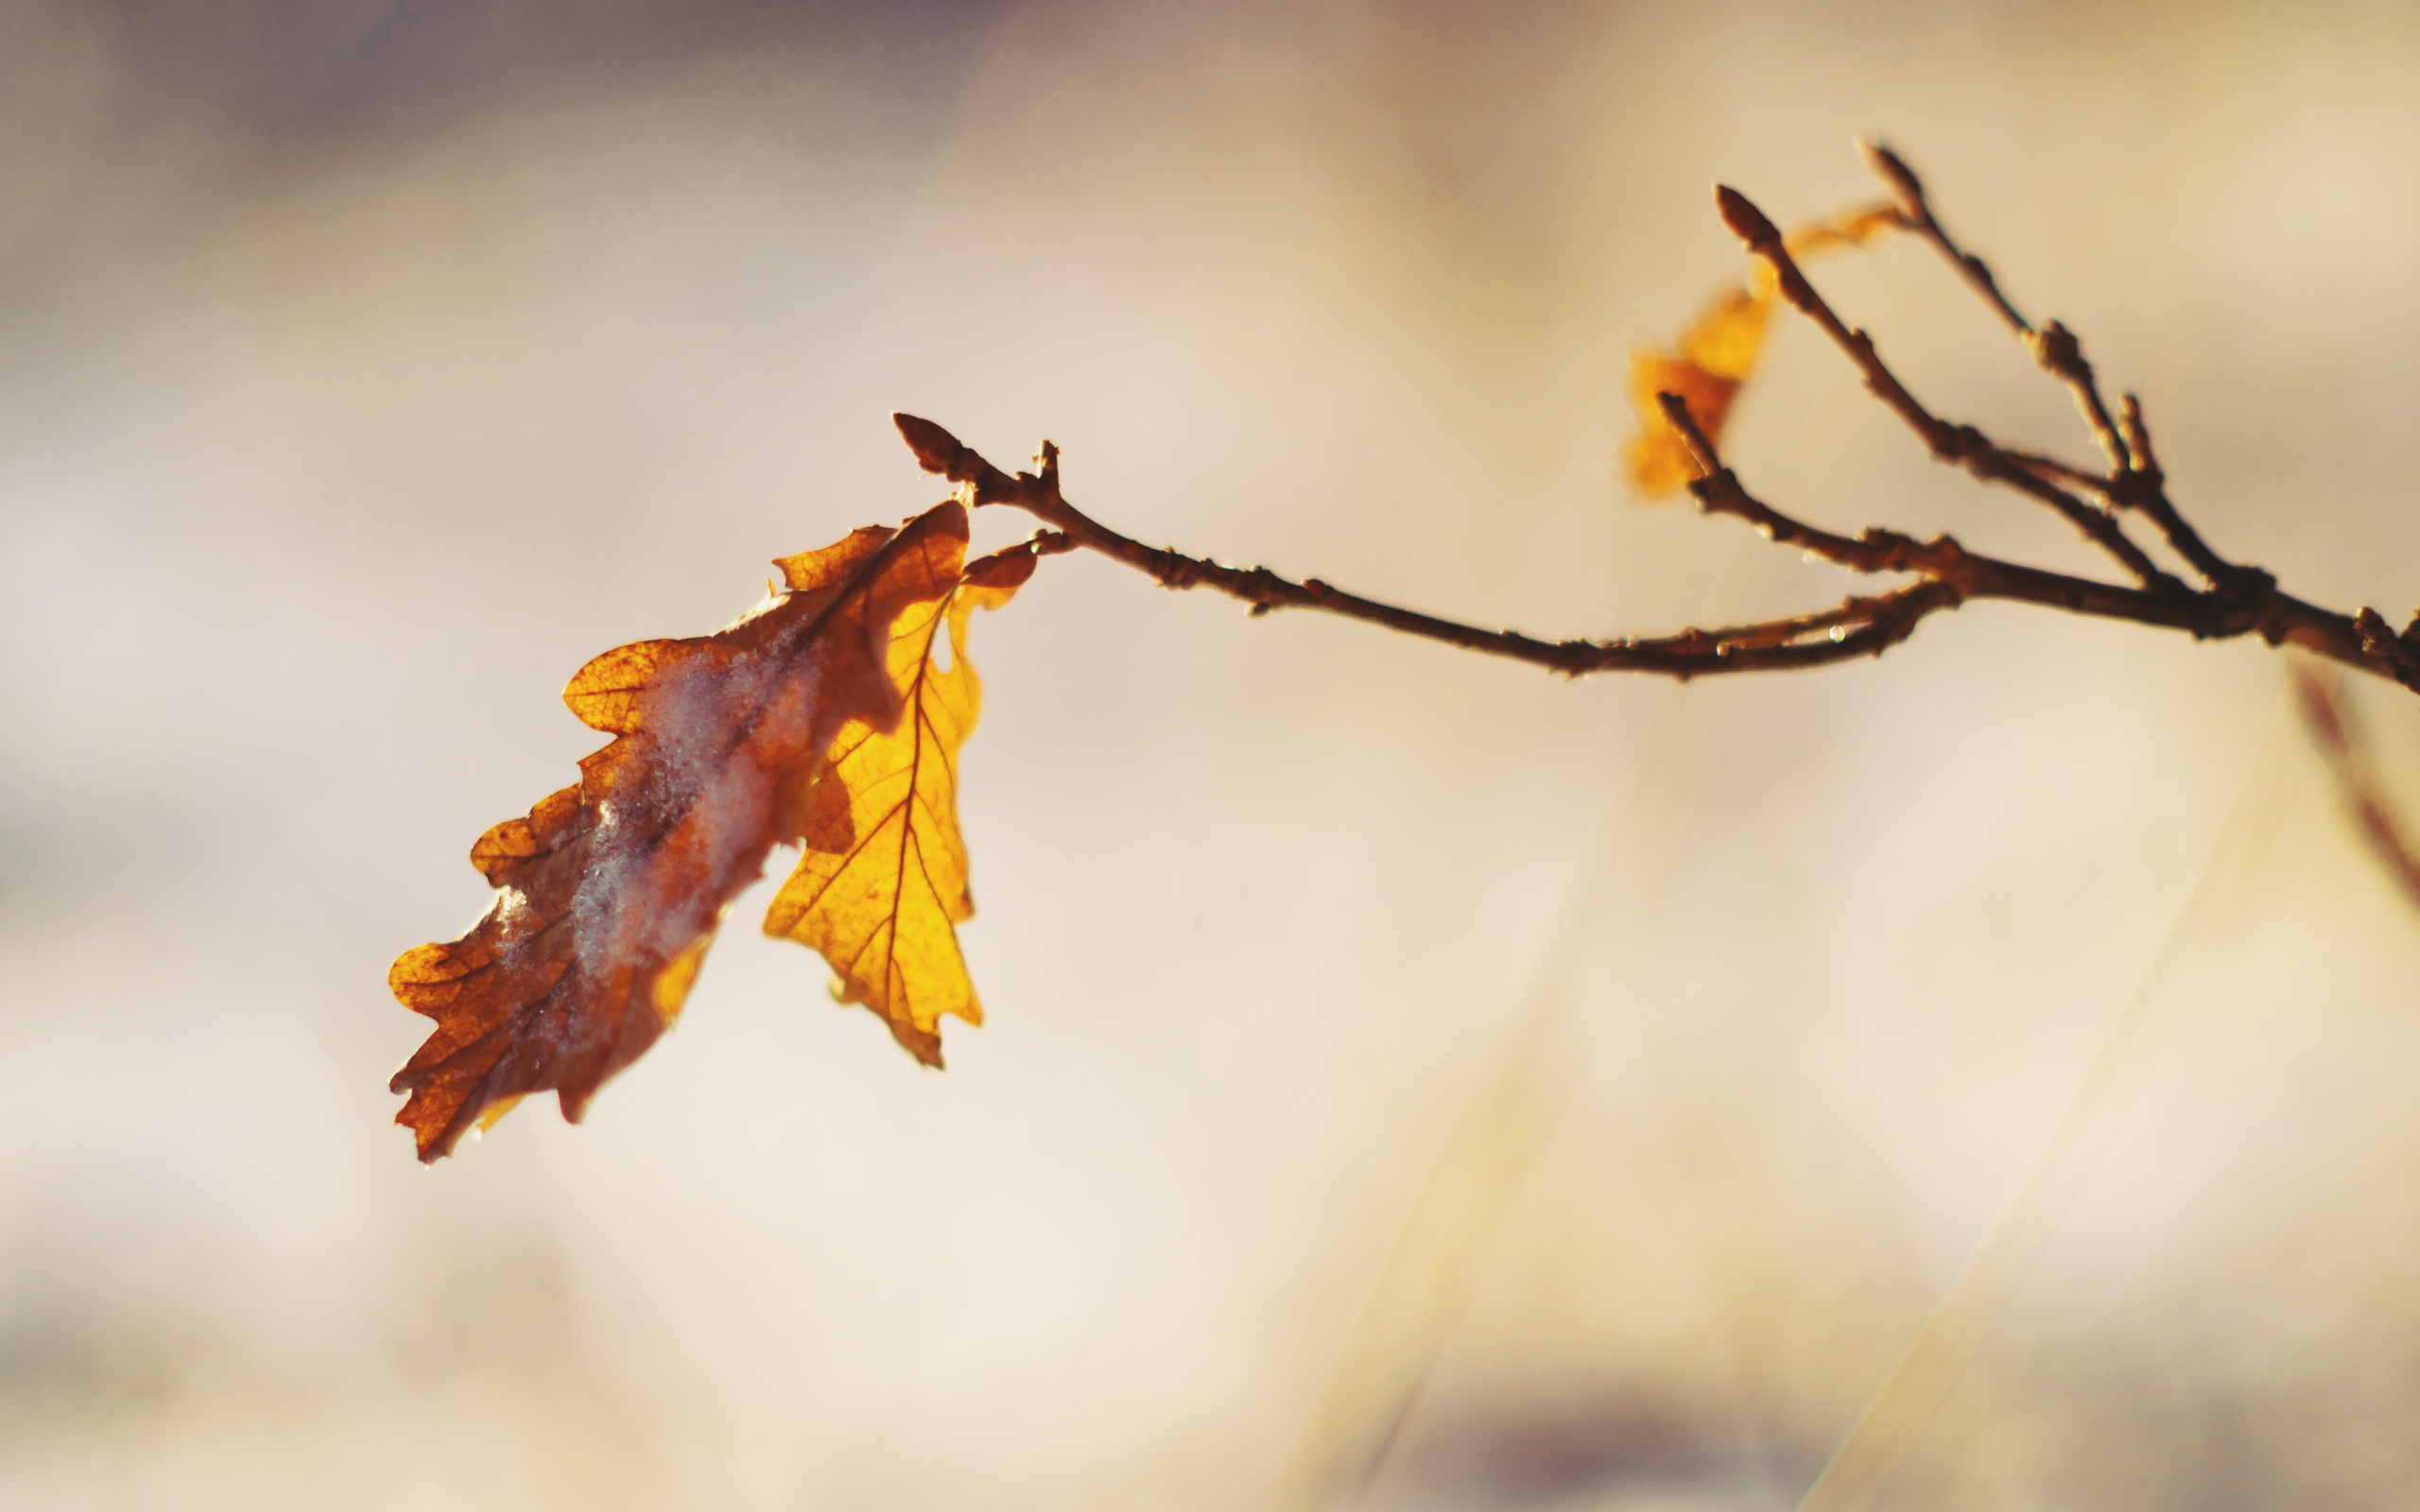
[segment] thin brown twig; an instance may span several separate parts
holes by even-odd
[[[1207,588],[1244,601],[1256,615],[1280,609],[1309,609],[1341,615],[1466,649],[1529,662],[1570,676],[1626,670],[1681,678],[1816,666],[1878,653],[1904,639],[1925,615],[1956,601],[1937,586],[1920,585],[1872,600],[1873,609],[1832,616],[1799,616],[1720,629],[1689,629],[1666,637],[1548,642],[1512,631],[1481,628],[1348,593],[1315,578],[1296,581],[1259,567],[1243,569],[1141,543],[1098,524],[1066,502],[1058,486],[1057,449],[1046,441],[1037,472],[1008,474],[932,421],[899,414],[893,420],[924,467],[969,489],[974,504],[1021,507],[1077,545],[1121,562],[1173,589]]]
[[[2121,400],[2120,419],[2125,430],[2128,449],[2138,470],[2157,473],[2161,471],[2144,418],[2138,395],[2129,391]]]
[[[2058,457],[2019,448],[2002,445],[1999,449],[2015,463],[2050,480],[2096,491],[2106,491],[2110,480],[2105,476]]]
[[[2033,327],[2000,288],[1990,267],[1981,258],[1964,252],[1949,237],[1935,214],[1919,178],[1893,150],[1878,142],[1862,141],[1858,144],[1869,166],[1890,188],[1906,222],[1938,249],[2014,333],[2020,338],[2032,335]]]
[[[2092,369],[2073,334],[2058,320],[2038,329],[2014,307],[1984,260],[1960,247],[1942,225],[1918,176],[1884,144],[1869,142],[1859,144],[1869,165],[1892,191],[1906,220],[1951,264],[2002,318],[2044,369],[2065,383],[2107,459],[2113,476],[2145,464],[2132,455],[2101,396]]]

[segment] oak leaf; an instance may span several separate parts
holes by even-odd
[[[1033,571],[1035,554],[1021,546],[971,564],[944,599],[911,606],[893,628],[890,664],[904,704],[895,722],[854,721],[842,730],[803,803],[801,861],[768,910],[765,931],[816,949],[834,969],[834,996],[875,1011],[903,1047],[927,1065],[941,1066],[940,1019],[950,1014],[979,1025],[982,1012],[956,938],[955,926],[973,913],[956,803],[958,755],[979,712],[980,688],[964,645],[972,610],[1004,606]],[[939,656],[944,627],[948,638],[946,666]]]
[[[893,627],[934,612],[959,592],[968,527],[963,505],[950,501],[897,528],[865,527],[828,548],[778,560],[785,585],[764,605],[716,635],[627,644],[594,659],[572,679],[563,700],[583,722],[616,738],[580,763],[580,780],[480,836],[470,859],[500,894],[486,916],[460,939],[408,950],[392,967],[389,984],[403,1005],[436,1021],[436,1028],[390,1084],[410,1096],[396,1120],[413,1130],[422,1160],[435,1160],[531,1091],[555,1091],[566,1118],[577,1123],[600,1084],[646,1052],[677,1017],[729,902],[758,877],[773,845],[802,837],[797,799],[845,730],[890,730],[904,708]]]
[[[1696,475],[1689,450],[1663,415],[1658,397],[1667,392],[1678,394],[1707,438],[1718,441],[1737,393],[1755,369],[1779,289],[1773,271],[1761,259],[1752,262],[1745,283],[1718,294],[1669,349],[1635,351],[1629,359],[1627,393],[1640,428],[1625,446],[1625,472],[1634,491],[1651,500],[1673,494]],[[1798,260],[1864,247],[1907,222],[1896,205],[1883,202],[1795,228],[1783,236],[1785,248]]]

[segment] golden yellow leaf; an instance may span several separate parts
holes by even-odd
[[[973,915],[956,799],[958,756],[979,713],[980,685],[966,654],[967,623],[974,609],[1003,606],[1033,571],[1034,553],[1022,546],[973,563],[947,597],[911,607],[894,628],[890,662],[903,711],[894,724],[857,720],[842,730],[819,778],[792,802],[803,857],[767,912],[765,932],[815,948],[832,965],[835,997],[876,1012],[901,1045],[927,1065],[941,1065],[940,1019],[948,1014],[979,1025],[983,1015],[957,940],[956,926]],[[947,665],[939,657],[944,626],[948,635]]]

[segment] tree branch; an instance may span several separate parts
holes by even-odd
[[[1690,486],[1705,512],[1744,518],[1773,540],[1861,573],[1912,573],[1924,580],[1871,599],[1852,598],[1831,611],[1715,629],[1687,629],[1664,637],[1547,641],[1515,631],[1474,627],[1346,593],[1315,578],[1294,581],[1262,567],[1239,568],[1136,541],[1091,519],[1065,500],[1059,488],[1057,447],[1045,442],[1037,472],[1008,474],[933,421],[899,413],[893,421],[924,469],[962,486],[974,505],[1019,507],[1050,528],[1037,548],[1046,554],[1082,547],[1120,562],[1172,589],[1206,588],[1245,602],[1256,616],[1279,609],[1309,609],[1577,677],[1602,672],[1639,672],[1681,679],[1740,672],[1799,669],[1876,655],[1908,638],[1926,616],[1974,599],[2000,599],[2186,631],[2201,640],[2259,632],[2273,644],[2290,643],[2363,670],[2377,672],[2352,620],[2276,593],[2256,613],[2209,593],[2147,591],[2056,573],[1971,553],[1946,535],[1926,541],[1880,528],[1845,538],[1791,520],[1749,496],[1728,469],[1718,465]],[[1711,444],[1691,421],[1683,432],[1703,459],[1714,457]]]
[[[1677,678],[1803,668],[1878,654],[1909,637],[1928,615],[1978,600],[2000,600],[2177,630],[2208,640],[2255,635],[2420,691],[2420,617],[2399,633],[2371,609],[2350,617],[2279,592],[2270,573],[2231,563],[2211,550],[2170,502],[2138,400],[2129,393],[2113,415],[2075,336],[2056,321],[2035,328],[2013,303],[1981,259],[1962,249],[1944,229],[1917,178],[1895,154],[1876,144],[1866,156],[1896,198],[1900,217],[1942,253],[2052,376],[2066,386],[2109,465],[2103,475],[2049,455],[2000,446],[1972,425],[1945,421],[1920,404],[1881,359],[1870,335],[1848,327],[1811,285],[1775,226],[1740,193],[1717,187],[1723,220],[1772,270],[1783,298],[1820,326],[1858,369],[1869,389],[1920,436],[1935,457],[2053,507],[2126,571],[2132,585],[2054,572],[1972,552],[1945,534],[1926,541],[1878,526],[1849,537],[1799,522],[1749,494],[1677,394],[1658,396],[1665,420],[1683,438],[1698,476],[1687,487],[1703,513],[1739,518],[1772,540],[1861,575],[1901,575],[1914,580],[1813,613],[1644,639],[1551,641],[1463,624],[1346,593],[1316,578],[1291,580],[1263,567],[1238,568],[1139,542],[1100,524],[1067,502],[1060,489],[1057,447],[1045,441],[1034,472],[1005,472],[932,421],[903,414],[892,418],[922,466],[959,484],[974,506],[1003,505],[1029,512],[1046,527],[1033,543],[1038,554],[1085,549],[1126,564],[1171,589],[1207,588],[1247,603],[1255,616],[1279,609],[1313,610],[1573,676],[1625,670]],[[2140,513],[2208,585],[2197,590],[2157,565],[2123,530],[2121,514]]]

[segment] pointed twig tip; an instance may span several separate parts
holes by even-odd
[[[1754,251],[1781,244],[1781,234],[1768,216],[1745,196],[1727,185],[1718,184],[1715,191],[1719,211],[1727,227]]]
[[[924,471],[929,473],[948,474],[965,449],[956,437],[935,422],[902,412],[893,414],[893,422]]]
[[[1871,170],[1888,185],[1911,214],[1923,203],[1925,196],[1921,180],[1903,160],[1885,144],[1876,137],[1859,141],[1859,147]]]

